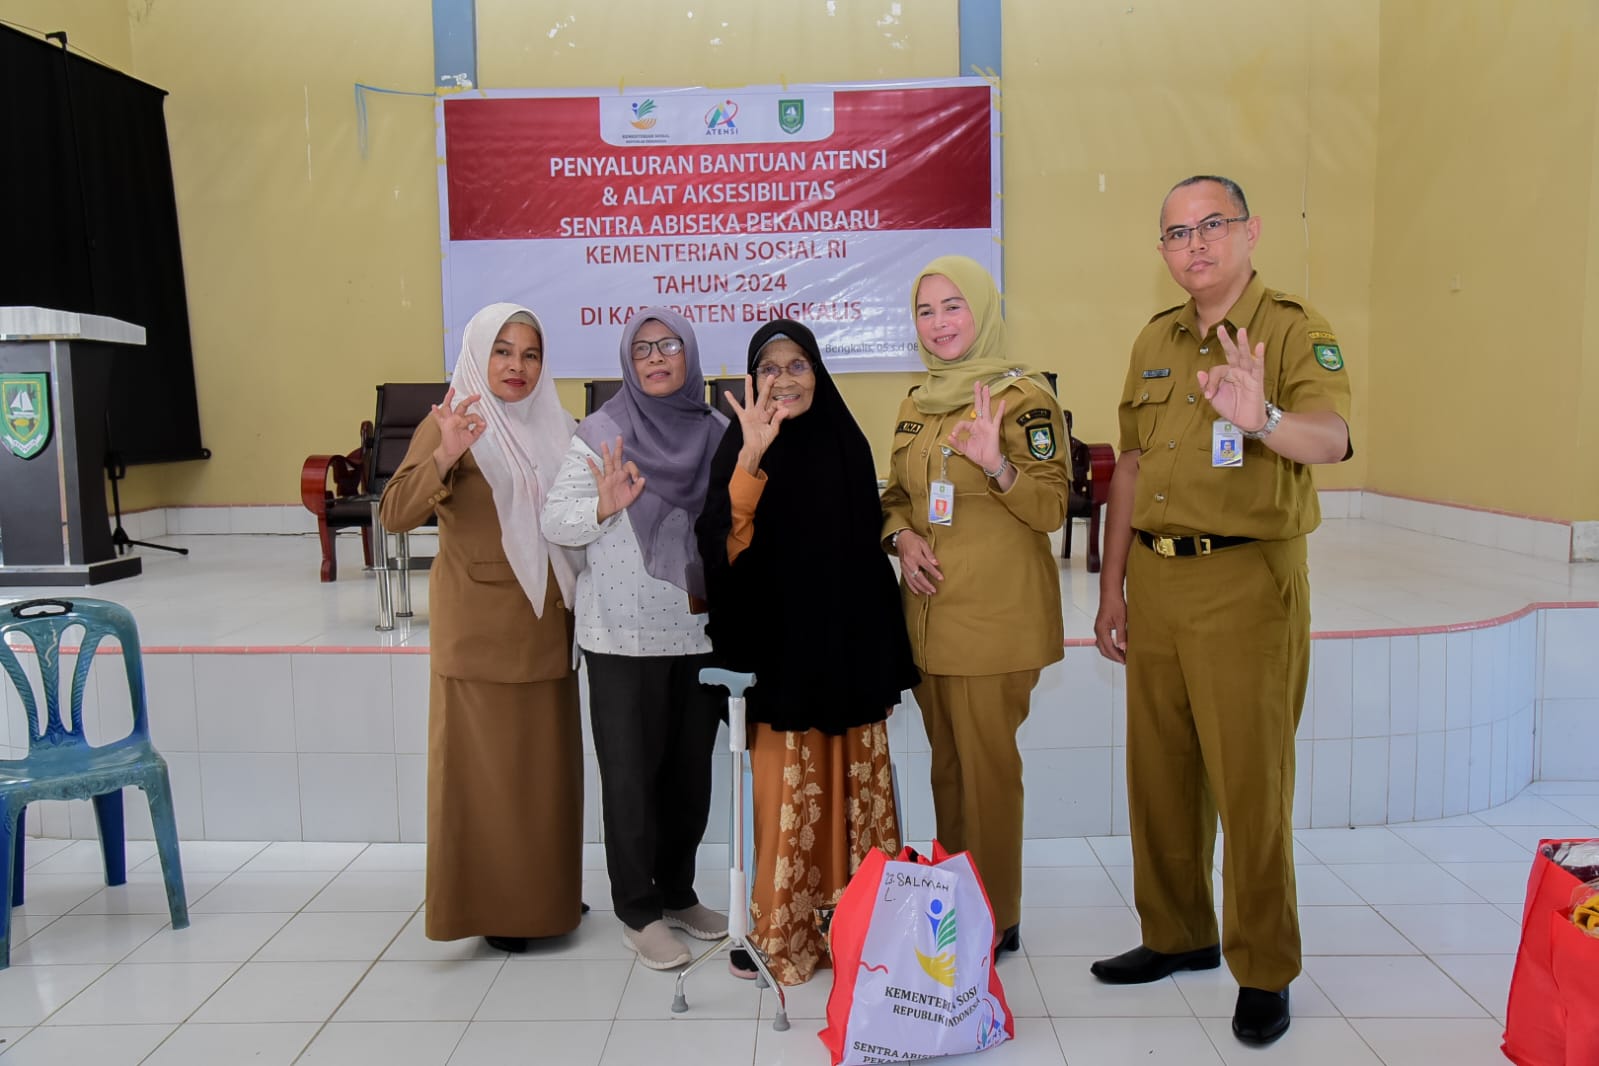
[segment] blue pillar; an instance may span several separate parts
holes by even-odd
[[[1002,72],[1002,21],[1001,0],[959,0],[960,75],[999,76]]]
[[[959,76],[982,76],[989,81],[996,93],[1001,93],[1002,51],[1002,0],[960,0],[958,9],[960,60]],[[1003,244],[1000,251],[1000,275],[998,279],[1003,307],[1006,278]],[[995,151],[1002,151],[1004,142],[1001,136],[995,143]],[[1002,133],[1002,118],[996,118],[996,130]],[[1001,161],[1001,190],[1003,190],[1004,168]],[[1003,212],[1003,200],[995,208]]]
[[[435,88],[471,88],[477,85],[477,58],[475,24],[475,0],[432,0]]]

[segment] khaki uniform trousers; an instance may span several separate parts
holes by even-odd
[[[1030,695],[1040,676],[1039,669],[992,675],[928,675],[914,690],[931,747],[931,781],[938,839],[947,852],[971,851],[993,910],[997,932],[1019,923],[1022,878],[1023,799],[1022,764],[1015,734],[1028,715]]]
[[[1136,903],[1145,947],[1168,954],[1198,949],[1218,942],[1212,890],[1212,866],[1218,812],[1224,833],[1222,950],[1239,985],[1273,991],[1285,988],[1302,969],[1292,837],[1296,729],[1301,715],[1309,667],[1309,590],[1304,537],[1281,541],[1257,541],[1204,556],[1163,558],[1135,539],[1128,565],[1128,786]]]

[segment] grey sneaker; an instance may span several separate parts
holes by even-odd
[[[692,954],[671,931],[664,920],[657,920],[648,924],[644,929],[635,931],[624,926],[623,940],[626,945],[636,951],[639,959],[645,966],[657,970],[671,969],[689,962]]]
[[[679,929],[700,940],[718,940],[726,936],[728,931],[728,922],[726,916],[711,910],[698,902],[690,907],[679,910],[667,909],[663,911],[663,921],[669,926]]]

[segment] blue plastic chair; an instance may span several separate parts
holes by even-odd
[[[189,921],[167,765],[150,741],[141,651],[136,625],[129,611],[119,604],[89,598],[72,601],[41,599],[0,607],[0,662],[27,714],[29,753],[22,760],[0,760],[0,890],[0,901],[10,898],[11,906],[0,905],[0,970],[9,966],[11,908],[23,903],[24,815],[27,804],[44,799],[93,799],[108,886],[126,883],[122,787],[133,786],[145,790],[159,851],[173,929],[187,928]],[[106,635],[120,642],[133,713],[133,727],[125,738],[97,747],[86,742],[82,719],[83,695],[97,648]],[[69,692],[70,723],[62,721],[60,701],[60,653],[63,634],[74,626],[83,630]],[[7,637],[20,633],[34,647],[44,698],[44,728],[35,691]]]

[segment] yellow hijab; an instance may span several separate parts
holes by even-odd
[[[911,308],[914,322],[918,292],[923,279],[931,275],[943,275],[951,280],[965,297],[978,331],[972,346],[958,361],[942,361],[917,340],[920,355],[929,372],[926,382],[912,393],[912,399],[919,412],[936,415],[963,408],[973,403],[973,386],[980,381],[986,382],[995,395],[1029,378],[1047,392],[1051,389],[1044,375],[1025,364],[1005,359],[1005,323],[1001,314],[999,293],[991,277],[981,264],[966,256],[946,256],[935,259],[920,271],[912,287]]]

